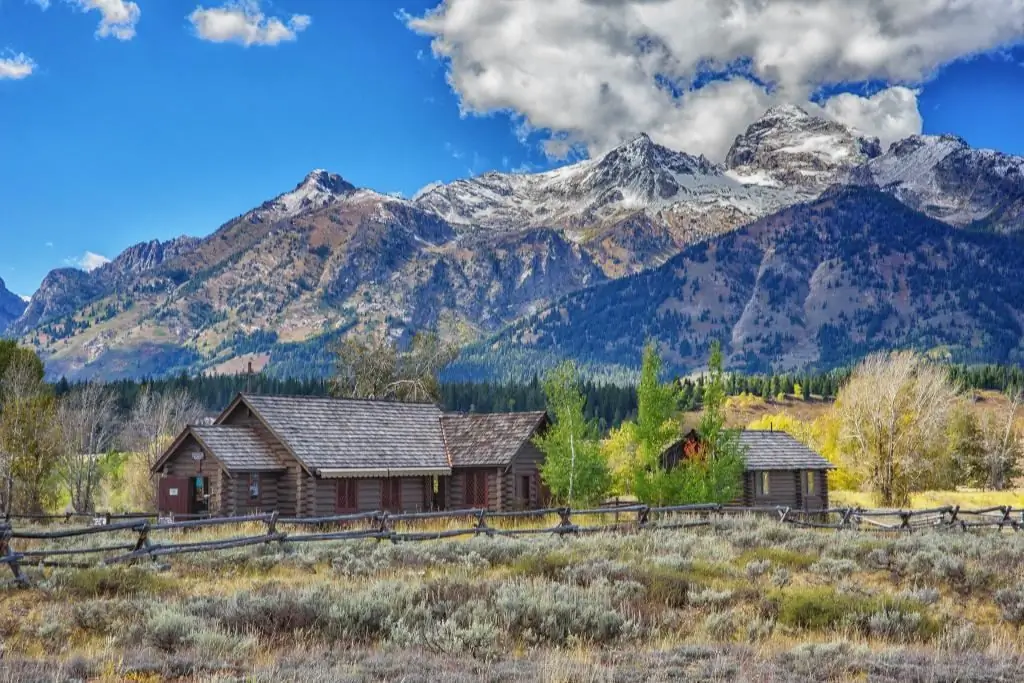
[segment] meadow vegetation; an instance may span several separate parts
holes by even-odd
[[[1024,678],[1024,646],[1019,635],[1024,619],[1024,534],[933,532],[886,536],[796,529],[760,518],[719,519],[702,529],[564,538],[492,538],[400,544],[356,541],[302,545],[270,544],[250,549],[176,557],[170,563],[71,569],[29,567],[33,587],[0,592],[1,681],[39,680],[470,681],[793,681],[1006,681]]]

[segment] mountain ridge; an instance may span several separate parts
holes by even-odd
[[[1021,362],[1024,358],[1021,335],[1024,324],[1024,245],[1017,236],[964,231],[918,213],[877,189],[851,186],[832,188],[816,201],[796,205],[713,240],[688,248],[659,268],[577,292],[472,348],[451,371],[457,376],[507,377],[511,367],[501,362],[502,353],[532,371],[568,356],[586,365],[635,368],[639,362],[637,350],[649,339],[656,340],[669,368],[682,374],[702,367],[712,339],[723,340],[729,367],[752,372],[805,368],[830,369],[878,349],[913,347],[927,350],[944,349],[950,358]]]
[[[902,206],[940,219],[961,231],[1016,233],[1024,215],[1024,189],[1018,182],[1021,158],[970,148],[954,137],[913,136],[881,152],[876,140],[796,107],[775,107],[737,138],[724,164],[666,148],[643,133],[596,158],[537,174],[496,173],[427,186],[409,200],[357,187],[337,174],[315,168],[291,189],[225,223],[208,236],[138,243],[90,274],[66,268],[52,271],[8,331],[43,352],[51,375],[116,378],[183,370],[228,371],[244,356],[257,366],[301,368],[323,357],[323,343],[340,335],[385,334],[400,341],[419,329],[441,326],[447,336],[465,343],[490,338],[506,327],[579,292],[658,269],[695,245],[711,244],[740,228],[849,187],[887,194]]]

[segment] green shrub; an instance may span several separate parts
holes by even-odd
[[[658,568],[651,568],[637,574],[636,580],[646,588],[647,601],[671,608],[681,608],[686,606],[690,589],[690,581],[688,575],[684,572],[674,570],[663,567]]]
[[[809,630],[826,630],[840,628],[852,628],[862,633],[904,639],[925,639],[933,636],[941,629],[936,621],[924,612],[922,605],[906,600],[898,600],[884,596],[865,596],[852,593],[841,593],[830,587],[812,587],[784,591],[773,597],[778,607],[778,621],[788,626]]]
[[[52,575],[51,583],[59,592],[76,598],[113,597],[137,595],[151,595],[169,592],[174,587],[171,580],[144,569],[136,567],[113,566],[71,570]]]
[[[759,547],[743,553],[738,559],[738,563],[742,565],[757,561],[769,561],[773,566],[787,568],[791,570],[801,570],[809,568],[817,559],[812,555],[782,548],[774,547]]]

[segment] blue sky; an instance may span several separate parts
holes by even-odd
[[[276,0],[259,6],[265,21],[276,16],[293,38],[268,45],[205,41],[189,18],[197,0],[136,0],[140,13],[126,34],[117,23],[102,36],[103,0],[51,0],[44,12],[41,0],[0,0],[0,56],[13,65],[23,53],[35,66],[26,78],[0,78],[0,276],[14,293],[31,294],[49,269],[64,266],[90,252],[112,257],[128,245],[148,239],[208,234],[228,219],[295,185],[312,168],[328,168],[360,186],[410,195],[425,184],[494,169],[550,166],[539,144],[546,136],[536,132],[524,144],[517,134],[518,116],[460,116],[459,95],[445,81],[447,65],[431,56],[430,37],[411,31],[399,10],[418,17],[438,3],[425,0]],[[917,102],[925,132],[954,132],[974,144],[1024,155],[1020,113],[1024,108],[1024,53],[1006,52],[957,62],[921,84]],[[207,0],[206,8],[225,6],[224,0]],[[524,117],[546,123],[524,107]]]

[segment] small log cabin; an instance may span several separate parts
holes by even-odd
[[[828,509],[828,483],[827,472],[835,466],[784,431],[745,430],[739,433],[739,441],[745,452],[745,468],[742,497],[733,503],[747,507],[770,506],[781,506],[805,510]],[[689,447],[700,442],[695,429],[670,446],[661,455],[662,467],[670,468],[685,458]]]
[[[186,427],[152,467],[158,478],[158,505],[160,513],[240,515],[275,510],[285,516],[321,516],[367,511],[413,512],[441,509],[484,508],[496,511],[539,507],[547,500],[538,472],[544,456],[533,444],[533,438],[549,426],[547,413],[445,414],[434,404],[310,397],[239,395],[210,425]]]

